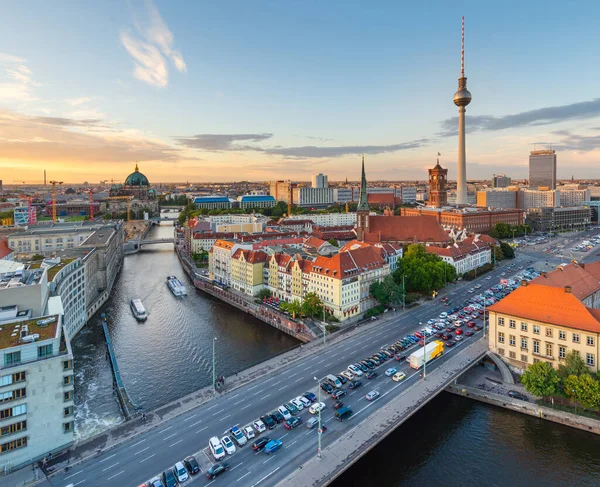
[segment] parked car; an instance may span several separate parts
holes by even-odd
[[[289,430],[293,429],[299,425],[302,424],[302,419],[299,417],[294,417],[284,423],[284,427]]]
[[[264,450],[265,455],[266,454],[270,454],[279,449],[282,445],[282,441],[278,439],[270,441],[265,447]]]
[[[347,368],[349,372],[355,376],[362,376],[362,372],[360,368],[355,365],[349,365]]]
[[[336,400],[343,396],[347,394],[346,390],[342,389],[338,389],[331,394],[331,397]]]
[[[508,396],[519,400],[526,401],[528,402],[529,400],[527,396],[517,391],[511,390],[508,392]]]
[[[342,384],[342,385],[346,384],[346,383],[348,379],[343,375],[337,375],[336,377],[339,379]]]
[[[209,468],[206,474],[207,478],[211,480],[215,478],[228,470],[229,470],[229,464],[225,462],[221,463],[217,463],[215,464],[210,468]]]
[[[225,457],[226,454],[224,449],[219,440],[216,436],[209,438],[209,448],[212,454],[216,460],[219,460]]]
[[[460,329],[456,329],[455,331],[456,335],[461,335],[463,334],[463,330],[459,328]]]
[[[291,404],[297,409],[298,413],[304,409],[304,404],[299,398],[295,398],[290,401]]]
[[[260,417],[260,419],[268,429],[272,429],[276,427],[277,423],[270,415],[266,414],[266,415]]]
[[[165,487],[176,487],[178,483],[174,473],[171,469],[166,469],[162,474],[162,479],[164,486]]]
[[[348,371],[344,371],[340,374],[343,375],[346,379],[351,380],[355,379],[354,378],[354,375],[350,372]]]
[[[235,453],[236,449],[235,444],[234,446],[233,442],[230,437],[226,435],[221,438],[221,443],[227,454],[231,454]]]
[[[289,420],[292,416],[288,409],[284,406],[282,405],[278,407],[278,412],[283,416],[284,420]]]
[[[194,475],[200,472],[200,468],[198,463],[195,457],[191,455],[186,457],[185,456],[183,463],[187,470],[191,475]]]
[[[315,414],[324,409],[325,409],[326,406],[324,402],[317,402],[310,406],[309,411],[310,414]]]
[[[330,384],[323,382],[320,385],[321,389],[327,393],[330,394],[334,391],[334,389]],[[362,373],[361,374],[362,376]]]
[[[379,397],[379,395],[380,395],[378,391],[374,390],[375,391],[370,391],[370,392],[366,394],[365,398],[369,401],[372,401]]]
[[[447,346],[445,347],[452,347],[454,346],[456,342],[452,341],[453,340],[448,340],[445,345]]]
[[[230,429],[230,433],[231,433],[233,439],[240,447],[247,443],[247,439],[237,426],[235,426]]]
[[[377,372],[373,371],[369,371],[366,375],[366,378],[369,379],[373,379],[378,376]]]
[[[284,403],[284,405],[294,417],[295,416],[300,412],[298,408],[292,403],[291,402],[289,403]]]
[[[255,441],[252,445],[252,449],[255,451],[261,451],[267,444],[270,440],[270,438],[268,437],[264,437]]]
[[[257,420],[253,422],[252,425],[258,434],[262,433],[262,432],[266,431],[266,427],[264,423],[260,420]]]
[[[283,422],[285,419],[282,414],[278,411],[273,411],[275,412],[270,413],[271,418],[278,424]]]
[[[306,397],[312,403],[316,402],[317,400],[317,396],[313,393],[309,392],[305,392],[307,393],[304,393],[304,397]]]
[[[472,336],[473,334],[474,336],[474,332],[472,330],[468,330],[466,331],[465,331],[464,335],[468,337]]]
[[[351,389],[355,389],[359,387],[362,383],[360,380],[354,380],[349,383],[349,388]]]
[[[251,427],[253,426],[247,426],[243,428],[243,432],[247,439],[248,440],[250,440],[254,438],[255,437],[255,433],[253,428]]]
[[[299,396],[298,396],[295,401],[300,401],[302,404],[304,408],[309,407],[312,402],[311,400],[307,398],[303,395]]]
[[[149,483],[150,487],[164,487],[164,485],[161,478],[157,476],[151,479],[150,479]]]

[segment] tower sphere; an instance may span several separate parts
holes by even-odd
[[[470,92],[465,88],[462,89],[456,92],[453,98],[453,101],[455,105],[460,107],[463,106],[463,107],[468,105],[471,101],[472,97]]]

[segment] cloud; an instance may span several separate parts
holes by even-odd
[[[562,131],[553,132],[558,135],[562,135],[563,137],[561,141],[552,145],[553,149],[565,150],[569,150],[583,152],[589,152],[600,148],[600,135],[583,135],[575,134],[567,130],[560,130]]]
[[[107,127],[101,119],[77,119],[60,117],[39,116],[29,117],[32,122],[42,124],[49,125],[53,125],[63,127]]]
[[[167,63],[169,59],[179,72],[187,72],[187,66],[180,51],[173,49],[173,35],[153,3],[147,0],[145,12],[135,17],[134,24],[138,35],[123,31],[120,36],[122,44],[134,60],[134,69],[133,73],[136,78],[150,85],[162,88],[168,84],[169,73]]]
[[[200,134],[188,137],[175,137],[177,143],[186,147],[194,149],[217,152],[224,151],[242,151],[246,150],[259,151],[265,150],[256,146],[242,145],[234,144],[235,142],[242,141],[260,142],[272,138],[274,134],[268,133],[262,134]]]
[[[0,73],[0,101],[7,102],[29,102],[37,99],[33,94],[33,89],[40,85],[31,78],[32,71],[25,65],[26,60],[16,56],[0,53],[0,64],[3,68],[3,73]]]
[[[86,104],[91,101],[91,97],[77,97],[79,98],[74,98],[66,99],[65,102],[70,105],[76,107],[76,106],[80,106]]]
[[[484,131],[493,131],[502,130],[510,128],[545,125],[571,120],[586,119],[600,116],[600,98],[588,101],[565,105],[542,108],[505,116],[497,117],[488,115],[474,116],[467,117],[467,132]],[[446,136],[455,136],[457,133],[458,117],[454,117],[441,122],[443,132],[439,135]]]

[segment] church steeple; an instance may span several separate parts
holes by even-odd
[[[361,185],[360,190],[359,203],[356,211],[364,211],[369,212],[370,209],[368,203],[367,183],[365,171],[364,160],[364,153],[362,159],[362,164]]]

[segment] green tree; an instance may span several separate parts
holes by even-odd
[[[514,248],[507,243],[505,242],[501,242],[500,244],[500,248],[505,259],[506,258],[513,259],[515,256]]]
[[[600,405],[600,385],[596,379],[589,374],[582,374],[584,375],[577,376],[574,382],[577,402],[586,409],[593,410],[597,410]]]
[[[503,252],[501,246],[494,246],[492,247],[492,251],[494,254],[494,260],[497,262],[503,260],[505,257]]]
[[[306,295],[304,300],[302,304],[302,310],[304,315],[309,316],[320,316],[322,313],[323,304],[315,292],[311,292]]]
[[[572,375],[578,376],[590,373],[583,360],[580,356],[576,351],[571,351],[566,355],[564,364],[560,364],[558,370],[558,376],[564,380]]]
[[[565,395],[571,399],[571,401],[575,401],[577,397],[578,379],[578,375],[569,375],[563,379],[562,385]]]
[[[546,362],[541,361],[530,365],[529,365],[521,377],[521,381],[524,385],[527,391],[535,395],[544,397],[553,395],[557,393],[560,380],[556,371],[551,365]]]
[[[337,240],[333,238],[330,238],[328,241],[330,244],[336,247],[339,247],[339,244]]]
[[[269,299],[272,295],[271,291],[269,289],[263,288],[256,294],[256,298],[262,300],[265,298]]]
[[[372,283],[369,290],[370,296],[377,300],[380,304],[385,305],[389,304],[389,298],[385,291],[381,282],[377,281]]]
[[[281,303],[280,307],[284,311],[286,311],[291,314],[294,319],[295,317],[300,315],[303,314],[303,308],[302,303],[298,300],[294,300],[294,301],[286,303]]]

